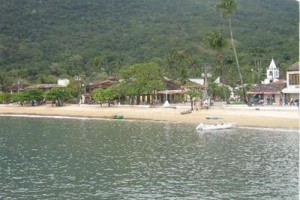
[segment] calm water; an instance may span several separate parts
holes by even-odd
[[[128,199],[256,199],[268,199],[272,200],[281,199],[298,199],[299,145],[299,137],[297,132],[283,132],[279,131],[239,129],[213,132],[197,132],[194,125],[167,123],[91,120],[0,117],[0,199]]]

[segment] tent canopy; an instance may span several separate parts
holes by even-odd
[[[292,94],[296,93],[294,94],[299,94],[300,92],[300,88],[285,88],[281,91],[284,93]]]

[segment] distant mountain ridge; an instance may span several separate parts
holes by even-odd
[[[73,76],[79,73],[84,74],[96,71],[110,73],[121,67],[134,63],[148,61],[154,59],[164,59],[173,50],[188,50],[193,58],[201,61],[214,60],[214,54],[204,44],[205,35],[210,31],[222,28],[228,37],[227,21],[223,19],[213,10],[218,0],[109,0],[49,0],[45,1],[12,0],[1,2],[0,9],[0,73],[5,73],[8,79],[12,80],[19,77],[33,81],[50,82],[54,77]],[[247,64],[252,61],[247,50],[251,47],[262,47],[266,50],[265,63],[268,64],[273,56],[277,63],[285,67],[298,60],[298,2],[291,0],[239,0],[238,9],[233,18],[234,37],[238,43],[238,51],[242,64]],[[99,64],[95,63],[98,57]]]

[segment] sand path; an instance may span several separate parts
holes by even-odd
[[[187,107],[168,108],[158,107],[153,108],[140,106],[115,106],[109,107],[105,106],[101,107],[98,105],[68,105],[61,107],[53,107],[49,105],[30,107],[23,107],[15,105],[0,105],[0,114],[5,115],[9,114],[30,115],[64,116],[101,118],[111,118],[115,115],[123,115],[124,119],[145,120],[167,121],[174,122],[195,123],[193,124],[204,123],[229,122],[235,122],[238,126],[255,127],[280,128],[284,128],[299,129],[299,109],[287,109],[277,108],[270,109],[264,108],[234,107],[213,107],[208,110],[203,110],[193,111],[192,113],[183,115],[180,112],[187,110]],[[205,118],[212,116],[222,118],[218,120],[209,120]]]

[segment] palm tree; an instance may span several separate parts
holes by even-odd
[[[232,26],[231,19],[232,15],[235,10],[237,10],[237,4],[235,0],[220,0],[220,1],[216,6],[216,11],[218,11],[220,13],[221,17],[226,18],[228,19],[230,32],[231,40],[231,44],[234,52],[235,58],[236,63],[240,79],[242,87],[244,99],[245,101],[246,97],[244,85],[242,74],[241,74],[239,62],[235,46],[233,36]]]
[[[206,35],[206,40],[210,47],[215,50],[217,51],[217,56],[218,62],[221,67],[221,76],[223,76],[223,66],[224,68],[223,61],[223,49],[227,46],[227,42],[225,38],[224,40],[223,34],[223,31],[221,30],[217,31],[215,31],[211,32]]]

